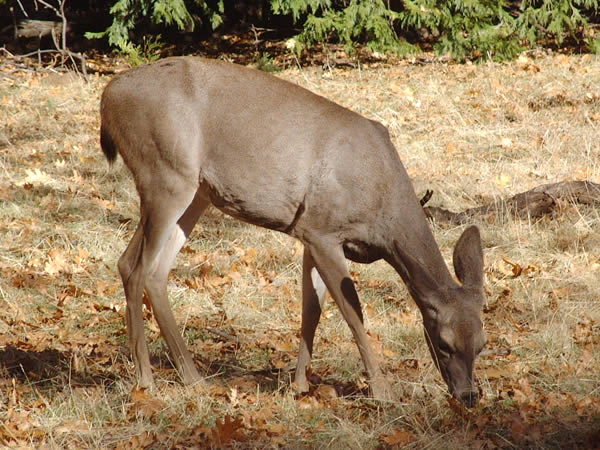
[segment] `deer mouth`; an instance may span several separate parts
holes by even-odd
[[[479,395],[478,391],[474,390],[469,390],[459,393],[454,393],[453,396],[458,400],[462,402],[466,407],[470,409],[475,407],[479,399]]]
[[[467,408],[471,408],[475,407],[479,399],[479,393],[471,379],[461,388],[457,386],[446,367],[440,366],[440,371],[448,386],[450,394],[456,399],[464,404]]]

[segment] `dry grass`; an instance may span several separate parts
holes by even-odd
[[[351,265],[363,301],[368,328],[396,391],[397,401],[381,406],[359,394],[333,399],[327,385],[354,392],[364,387],[361,361],[339,312],[329,303],[317,334],[314,373],[322,381],[316,395],[297,399],[288,387],[299,341],[301,249],[287,236],[247,226],[212,210],[205,215],[177,262],[169,286],[173,307],[195,358],[217,387],[210,391],[180,386],[154,321],[146,320],[158,387],[153,395],[132,391],[134,380],[124,330],[124,299],[115,265],[137,223],[137,195],[122,162],[109,171],[98,146],[98,105],[104,77],[86,84],[59,76],[0,75],[0,422],[0,445],[41,447],[120,447],[221,446],[217,438],[231,437],[230,447],[361,448],[406,444],[417,448],[570,447],[591,445],[600,425],[600,218],[597,208],[565,203],[558,214],[535,221],[501,217],[492,223],[480,223],[485,250],[487,303],[484,316],[492,351],[478,361],[477,372],[484,398],[470,414],[448,405],[442,380],[431,362],[422,335],[420,316],[397,275],[386,264]],[[418,193],[434,189],[433,203],[457,211],[554,181],[581,179],[600,182],[600,58],[553,56],[498,65],[402,65],[348,71],[292,70],[279,74],[388,126]],[[433,223],[437,240],[447,260],[462,229]],[[230,436],[218,426],[227,417],[243,420],[238,433]],[[524,270],[516,278],[508,261]]]

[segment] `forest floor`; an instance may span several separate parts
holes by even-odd
[[[331,300],[327,301],[317,334],[309,395],[296,395],[290,386],[299,343],[301,246],[288,236],[243,224],[212,208],[204,215],[177,260],[168,287],[178,324],[202,374],[208,375],[212,388],[182,386],[150,310],[146,310],[146,326],[156,381],[154,392],[137,389],[126,337],[124,296],[116,265],[138,222],[138,199],[130,176],[121,160],[110,169],[99,147],[99,97],[110,77],[94,73],[85,81],[72,74],[13,71],[6,65],[0,75],[0,446],[42,448],[396,448],[598,448],[600,437],[600,208],[563,199],[552,213],[539,218],[514,217],[507,213],[477,220],[484,245],[486,302],[483,317],[490,343],[474,368],[483,399],[470,411],[453,402],[429,354],[423,335],[421,316],[397,274],[384,261],[368,265],[351,264],[372,343],[394,390],[395,401],[383,404],[368,398],[362,364],[348,328]],[[507,64],[457,65],[428,60],[373,62],[355,67],[290,67],[275,74],[305,87],[387,126],[419,196],[433,189],[432,205],[460,212],[549,183],[571,180],[600,181],[600,57],[532,54]],[[430,225],[449,266],[453,247],[464,227],[435,222]]]

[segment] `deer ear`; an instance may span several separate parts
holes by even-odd
[[[453,264],[456,275],[464,287],[473,288],[483,288],[483,271],[484,263],[479,230],[476,226],[471,226],[463,232],[456,245],[453,255]]]

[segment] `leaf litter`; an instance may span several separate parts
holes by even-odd
[[[48,90],[39,75],[21,74],[0,81],[0,120],[7,143],[0,150],[0,296],[3,307],[0,313],[0,445],[7,447],[188,448],[290,447],[300,441],[308,447],[394,448],[442,442],[449,448],[592,447],[599,441],[600,401],[600,310],[597,278],[600,258],[597,209],[567,203],[555,216],[532,220],[501,217],[494,223],[481,222],[485,246],[487,303],[484,316],[490,343],[475,367],[483,400],[473,411],[448,398],[422,338],[420,319],[397,276],[383,265],[350,266],[362,297],[370,338],[394,387],[397,401],[381,405],[369,399],[362,367],[345,324],[328,299],[317,335],[309,392],[299,395],[290,388],[299,340],[301,248],[285,237],[243,225],[215,211],[208,211],[180,256],[168,283],[175,313],[199,365],[214,387],[182,387],[148,308],[145,313],[157,383],[156,391],[137,389],[127,347],[124,300],[115,264],[137,224],[137,196],[125,170],[119,165],[109,172],[98,148],[98,99],[106,78]],[[419,193],[432,188],[445,207],[463,210],[549,182],[573,179],[600,182],[597,134],[600,62],[591,56],[550,56],[501,64],[416,66],[404,61],[395,66],[364,67],[362,71],[304,69],[280,74],[387,125]],[[461,229],[432,224],[443,254],[448,257]]]

